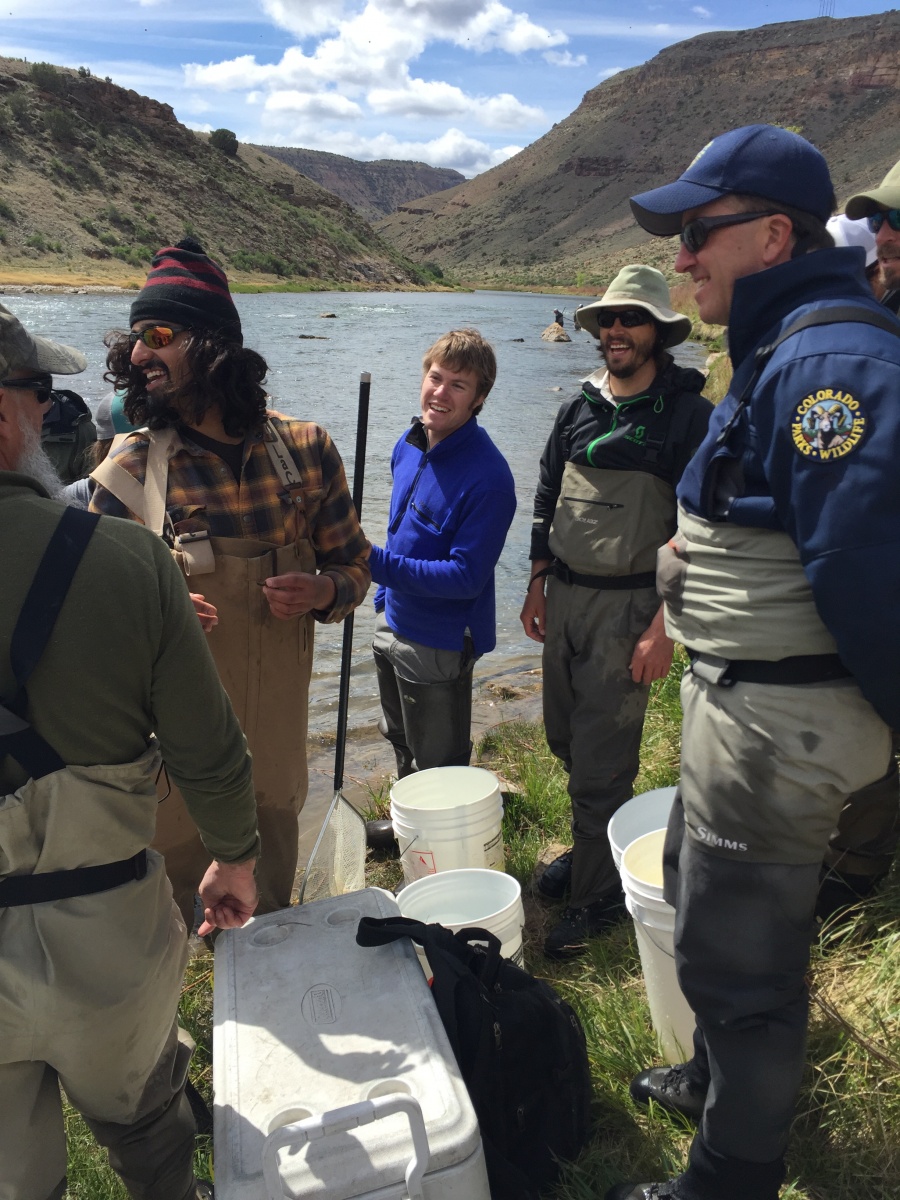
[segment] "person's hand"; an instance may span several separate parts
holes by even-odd
[[[671,667],[674,650],[674,642],[665,633],[663,605],[659,610],[650,625],[637,641],[629,667],[634,682],[648,685],[656,680],[667,676]]]
[[[217,608],[209,602],[207,602],[202,594],[189,593],[204,632],[208,632],[218,624]]]
[[[258,894],[254,874],[255,858],[241,863],[223,863],[213,860],[199,886],[199,892],[204,908],[204,920],[198,930],[199,937],[204,937],[214,929],[229,929],[242,927],[252,915],[258,903]]]
[[[546,630],[546,616],[545,575],[538,575],[550,565],[550,560],[536,560],[531,563],[532,575],[526,594],[526,599],[520,614],[520,620],[527,636],[539,643],[544,643]]]
[[[264,593],[272,613],[277,618],[285,620],[316,610],[327,610],[334,602],[336,591],[333,579],[329,575],[292,572],[287,574],[268,578],[264,582]]]

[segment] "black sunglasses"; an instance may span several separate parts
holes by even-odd
[[[34,391],[40,405],[50,402],[53,390],[52,376],[44,374],[25,377],[0,380],[0,387],[14,389]]]
[[[646,310],[638,308],[631,308],[615,311],[608,309],[601,309],[598,315],[598,325],[604,329],[611,329],[618,320],[624,328],[634,328],[651,323],[653,318]]]
[[[893,208],[888,210],[874,213],[867,217],[867,223],[869,228],[872,233],[877,235],[886,220],[891,229],[896,232],[900,232],[900,209]]]
[[[764,210],[759,211],[708,217],[698,217],[686,223],[681,230],[680,239],[685,248],[691,253],[697,253],[706,243],[711,232],[716,229],[745,223],[778,214],[779,210]]]

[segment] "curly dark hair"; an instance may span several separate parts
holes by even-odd
[[[172,385],[154,395],[148,394],[144,372],[131,363],[131,345],[127,332],[110,331],[104,340],[108,350],[105,380],[124,395],[123,404],[126,417],[133,425],[158,430],[178,424],[198,425],[212,406],[219,406],[226,433],[232,437],[242,437],[261,431],[265,423],[267,395],[262,385],[269,369],[265,360],[259,353],[245,347],[227,330],[189,329],[184,347],[189,379],[179,387]]]

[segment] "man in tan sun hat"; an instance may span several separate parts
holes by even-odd
[[[881,298],[884,305],[897,314],[900,309],[900,160],[887,174],[879,187],[852,197],[847,203],[845,210],[847,216],[854,220],[866,217],[870,230],[876,235],[876,246],[882,281],[886,291]]]
[[[567,768],[573,811],[573,848],[549,865],[537,887],[547,898],[559,899],[570,889],[569,904],[544,944],[548,958],[567,959],[584,952],[588,940],[625,917],[624,902],[606,831],[611,815],[632,796],[650,683],[668,674],[674,645],[665,633],[655,582],[656,550],[676,531],[675,485],[707,429],[712,406],[700,394],[706,380],[699,371],[678,367],[668,351],[689,337],[691,320],[671,308],[668,285],[659,270],[630,264],[617,275],[602,298],[576,310],[575,324],[599,340],[605,364],[584,379],[579,393],[561,406],[541,460],[531,543],[531,575],[521,618],[527,636],[543,644],[543,706],[548,745]]]

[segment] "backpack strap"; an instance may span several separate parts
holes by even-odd
[[[0,706],[0,755],[12,755],[33,779],[63,768],[65,764],[55,750],[22,718],[27,702],[26,685],[43,654],[84,553],[99,520],[99,515],[70,508],[66,508],[46,547],[21,609],[11,638],[9,654],[10,665],[17,685],[17,694],[9,704]]]
[[[122,467],[115,458],[110,455],[91,472],[90,477],[109,492],[140,519],[144,521],[145,496],[144,489],[137,479]]]
[[[808,328],[837,323],[852,323],[869,324],[900,338],[900,323],[885,312],[879,312],[857,305],[831,305],[808,313],[793,323],[773,342],[757,348],[754,355],[754,365],[749,377],[741,392],[734,412],[716,439],[717,446],[725,444],[749,403],[754,389],[765,367],[778,347],[789,338]]]

